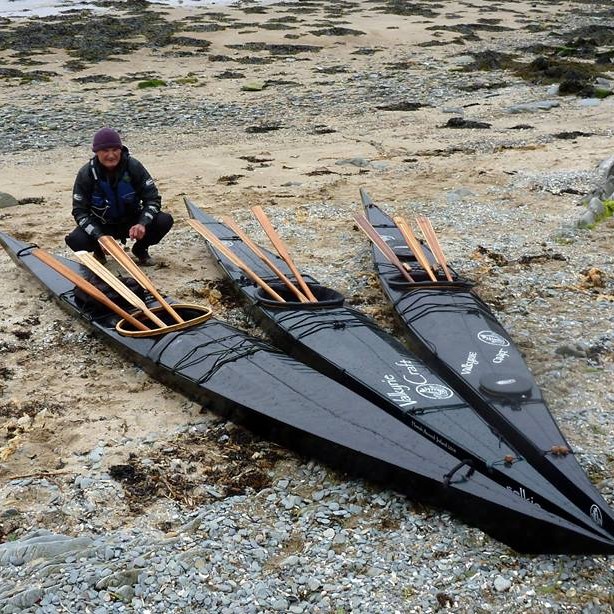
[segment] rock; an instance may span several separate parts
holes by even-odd
[[[590,210],[587,209],[580,217],[577,222],[578,228],[586,228],[592,226],[596,223],[596,219],[594,213]]]
[[[28,589],[17,594],[12,597],[5,602],[5,606],[14,606],[18,608],[26,608],[34,606],[43,596],[43,589],[37,587]],[[3,609],[3,611],[12,611]],[[16,612],[21,610],[12,610]]]
[[[578,101],[578,105],[582,107],[595,107],[600,105],[601,103],[601,99],[599,98],[584,98],[579,100]]]
[[[543,101],[539,101],[528,103],[522,103],[508,108],[507,112],[512,114],[536,112],[540,111],[549,110],[560,106],[559,102],[555,100],[545,100]]]
[[[72,552],[83,552],[89,548],[92,543],[92,539],[88,537],[82,537],[74,538],[62,535],[57,535],[47,534],[17,541],[5,543],[0,545],[0,564],[5,563],[14,557],[21,557],[27,562],[41,558],[46,559],[62,554],[66,554]]]
[[[467,188],[459,188],[446,193],[446,199],[449,204],[457,203],[462,201],[465,198],[469,196],[474,196],[473,192]]]
[[[582,344],[578,343],[573,345],[569,344],[562,345],[556,348],[555,353],[561,356],[566,357],[584,357],[587,355],[586,348],[582,346]]]
[[[510,589],[512,584],[510,580],[505,578],[502,576],[497,576],[494,581],[494,587],[497,592],[504,592]]]
[[[15,206],[19,204],[16,198],[9,194],[8,193],[0,192],[0,209]]]
[[[463,118],[459,117],[453,117],[448,120],[444,127],[460,129],[490,129],[492,125],[486,122],[482,122],[473,120],[467,120]]]
[[[605,207],[602,201],[598,197],[593,197],[590,201],[588,205],[588,209],[594,214],[595,219],[599,219],[605,212]]]
[[[365,168],[370,165],[370,161],[366,159],[357,157],[355,158],[338,160],[334,163],[337,165],[350,165],[355,166],[359,168]]]
[[[614,156],[610,156],[601,162],[598,167],[598,171],[603,174],[604,177],[614,176]]]
[[[266,86],[265,81],[257,80],[246,83],[241,86],[241,91],[259,91],[263,90]]]

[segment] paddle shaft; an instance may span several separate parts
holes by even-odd
[[[32,251],[33,255],[67,279],[73,283],[87,294],[97,300],[136,328],[142,331],[152,330],[117,305],[102,292],[81,276],[67,266],[63,264],[50,254],[41,249],[37,248]]]
[[[104,281],[129,303],[140,310],[153,322],[161,328],[168,326],[150,310],[142,299],[138,296],[119,279],[114,275],[99,262],[88,252],[80,251],[75,253],[81,262],[100,278]]]
[[[251,208],[254,215],[259,222],[280,256],[286,263],[291,270],[305,296],[312,302],[317,302],[317,300],[304,280],[301,274],[292,259],[283,241],[272,225],[262,208],[258,205]]]
[[[193,229],[201,235],[228,259],[233,264],[240,269],[255,283],[276,300],[280,302],[287,302],[282,297],[261,278],[239,257],[231,250],[217,237],[199,221],[194,219],[188,219],[187,221]]]
[[[408,223],[402,217],[394,217],[394,221],[402,235],[408,246],[411,249],[419,263],[427,273],[432,281],[437,281],[437,280],[417,238],[415,236]]]
[[[414,279],[409,274],[390,246],[386,243],[372,226],[364,215],[360,214],[356,214],[354,217],[359,227],[365,234],[378,248],[389,261],[392,264],[397,267],[400,272],[406,280],[413,283]]]
[[[106,235],[99,238],[99,242],[107,251],[126,271],[132,275],[134,279],[156,299],[173,318],[177,323],[183,323],[184,321],[162,296],[151,281],[131,259],[111,236]]]
[[[250,238],[232,219],[227,216],[222,216],[222,220],[263,262],[271,269],[302,303],[309,302],[309,301],[283,272],[260,248],[257,244],[253,242]]]

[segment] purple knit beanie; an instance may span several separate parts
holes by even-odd
[[[100,150],[112,148],[121,148],[122,144],[120,136],[115,130],[108,128],[101,128],[93,137],[92,151],[97,152]]]

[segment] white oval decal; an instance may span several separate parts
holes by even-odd
[[[597,505],[593,504],[590,509],[590,515],[594,522],[600,526],[603,526],[603,521],[602,514],[600,509]]]
[[[489,345],[505,347],[510,345],[509,341],[508,341],[499,334],[489,330],[485,330],[479,332],[477,336],[479,340]]]
[[[416,387],[416,392],[422,396],[426,398],[437,400],[442,400],[447,399],[453,396],[453,392],[445,386],[438,384],[421,384]]]

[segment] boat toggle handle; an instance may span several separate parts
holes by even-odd
[[[473,461],[469,459],[465,459],[460,462],[447,473],[443,477],[443,482],[444,486],[449,486],[452,478],[462,467],[466,466],[469,468],[467,472],[463,477],[463,481],[464,481],[471,477],[475,471],[475,469]]]

